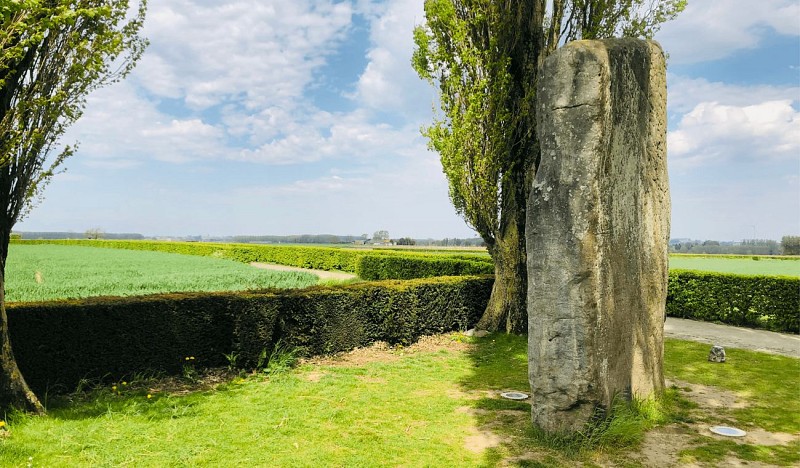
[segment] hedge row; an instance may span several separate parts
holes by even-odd
[[[405,279],[420,278],[442,276],[456,276],[490,274],[494,273],[494,264],[481,261],[467,260],[441,256],[437,258],[426,258],[391,256],[364,256],[357,262],[356,274],[361,278],[366,280]]]
[[[408,279],[441,276],[455,276],[493,273],[492,258],[475,255],[447,255],[419,252],[380,250],[366,250],[318,247],[211,243],[147,241],[83,240],[19,240],[12,243],[21,244],[42,244],[73,245],[134,250],[144,250],[193,255],[221,257],[246,263],[261,262],[324,270],[336,270],[354,273],[367,280],[390,279]]]
[[[189,255],[210,256],[225,258],[247,263],[254,262],[266,262],[306,268],[355,272],[357,259],[363,254],[357,251],[336,248],[288,246],[186,242],[148,241],[97,240],[15,240],[11,244],[50,244],[151,251],[156,251]]]
[[[762,260],[760,259],[769,260],[781,260],[798,261],[798,256],[794,255],[772,255],[750,254],[702,254],[680,253],[670,252],[669,256],[672,257],[701,258],[712,258],[717,259],[721,258],[728,259],[735,259],[740,260],[745,259]]]
[[[792,333],[800,333],[800,278],[772,276],[740,275],[680,270],[672,270],[669,275],[668,294],[666,308],[668,316],[704,321],[719,322],[740,326]]]
[[[343,351],[378,341],[407,344],[424,335],[467,329],[478,320],[490,296],[493,279],[488,277],[443,277],[423,280],[364,283],[333,287],[315,287],[302,290],[274,290],[224,293],[190,293],[121,298],[95,298],[73,301],[14,304],[8,306],[9,328],[19,366],[34,391],[55,393],[73,390],[82,379],[114,381],[137,372],[151,371],[179,374],[187,356],[193,356],[197,368],[227,365],[224,354],[237,353],[239,365],[254,367],[262,351],[269,353],[279,339],[311,355]]]

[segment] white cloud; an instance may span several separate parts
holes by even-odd
[[[355,96],[358,101],[369,108],[377,110],[392,109],[392,112],[402,112],[417,116],[428,116],[435,93],[431,86],[419,78],[411,66],[411,57],[414,47],[412,32],[415,25],[422,23],[424,19],[423,2],[414,0],[397,0],[384,5],[383,9],[372,12],[370,35],[372,46],[367,54],[369,62],[359,79]]]
[[[373,122],[368,111],[358,110],[347,114],[335,114],[319,111],[303,122],[288,121],[282,126],[280,135],[254,149],[247,149],[240,152],[237,159],[247,161],[269,164],[297,164],[318,161],[324,159],[334,159],[356,163],[364,163],[383,158],[390,160],[399,157],[414,157],[427,151],[419,133],[418,126],[414,124],[394,126],[379,122]]]
[[[327,159],[348,159],[363,162],[372,158],[411,155],[425,151],[418,131],[421,121],[402,119],[403,109],[430,112],[429,86],[416,77],[408,61],[412,50],[411,31],[422,4],[406,0],[383,4],[361,3],[371,25],[370,62],[362,75],[355,97],[362,107],[353,111],[332,113],[315,108],[304,92],[313,86],[314,74],[336,48],[351,27],[352,7],[348,2],[333,3],[320,0],[260,2],[253,0],[239,0],[222,4],[197,0],[175,0],[151,5],[145,32],[152,44],[130,78],[124,84],[92,95],[86,116],[74,131],[85,144],[82,151],[94,158],[148,158],[179,163],[202,159],[226,159],[276,165],[305,164]],[[390,110],[397,117],[393,126],[382,123],[379,111]],[[123,166],[118,162],[104,167]]]
[[[180,96],[192,108],[201,109],[234,101],[250,110],[275,105],[292,106],[292,100],[301,97],[304,89],[311,81],[313,70],[325,63],[325,58],[344,36],[351,22],[352,8],[349,2],[278,0],[267,2],[252,0],[201,3],[189,0],[168,1],[151,4],[144,32],[151,39],[151,46],[143,58],[141,66],[132,78],[156,96],[173,97]]]
[[[732,0],[718,1],[707,0],[705,1],[690,1],[685,10],[674,20],[665,24],[655,37],[661,42],[670,57],[670,62],[676,64],[687,64],[723,58],[738,50],[757,48],[765,32],[770,29],[785,35],[800,35],[800,4],[795,0]]]
[[[718,161],[741,158],[777,160],[787,158],[796,158],[800,153],[800,113],[793,107],[791,100],[780,100],[745,106],[722,105],[716,102],[702,102],[682,118],[677,129],[668,133],[668,148],[669,154],[676,168],[687,168]]]
[[[669,112],[675,114],[682,114],[691,110],[700,102],[715,102],[726,105],[742,106],[758,104],[768,101],[783,100],[800,100],[800,86],[751,85],[747,86],[736,85],[719,82],[711,82],[703,78],[692,78],[668,73],[668,102]]]
[[[68,144],[79,140],[78,155],[86,165],[111,169],[121,169],[140,164],[152,159],[179,163],[199,159],[220,158],[227,152],[223,145],[224,132],[198,118],[181,119],[170,116],[159,111],[155,103],[141,97],[131,83],[126,81],[96,92],[89,97],[85,114],[65,135],[63,142]]]

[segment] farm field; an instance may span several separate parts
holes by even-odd
[[[747,255],[741,258],[702,256],[695,256],[671,255],[669,259],[669,266],[671,270],[680,269],[751,275],[774,275],[800,277],[800,259],[779,259],[759,257],[757,261]]]
[[[707,362],[708,345],[667,339],[664,374],[674,385],[660,406],[620,412],[603,434],[558,440],[538,433],[531,428],[529,403],[500,399],[500,391],[528,389],[525,337],[495,334],[475,340],[456,333],[427,338],[409,348],[378,346],[357,350],[338,358],[316,358],[292,370],[280,363],[254,375],[232,376],[218,386],[184,380],[135,380],[50,402],[47,417],[10,415],[0,442],[0,458],[10,466],[175,466],[638,466],[691,466],[794,465],[800,460],[800,423],[795,416],[800,409],[792,379],[775,379],[774,375],[798,375],[800,360],[729,348],[725,366]],[[736,442],[713,437],[707,428],[717,423],[744,428],[755,436]],[[720,405],[719,400],[735,400],[735,405]]]
[[[231,260],[148,251],[136,251],[73,246],[45,245],[11,245],[6,270],[6,299],[10,302],[23,302],[88,297],[106,295],[127,296],[169,292],[242,290],[265,288],[300,288],[318,284],[318,278],[312,274],[297,272],[280,272],[261,270]]]

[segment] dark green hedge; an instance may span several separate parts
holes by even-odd
[[[668,316],[715,322],[720,322],[740,326],[794,333],[800,333],[800,278],[771,276],[739,275],[680,270],[672,270],[669,276],[667,307]]]
[[[442,256],[434,257],[386,256],[363,256],[357,261],[356,274],[361,278],[367,280],[398,279],[406,279],[443,276],[455,276],[489,274],[494,274],[494,265],[483,261],[467,260]]]
[[[239,356],[238,363],[253,367],[263,349],[270,351],[278,339],[303,349],[309,355],[343,351],[378,341],[407,344],[424,335],[468,328],[478,320],[490,295],[493,279],[489,277],[442,277],[409,281],[388,281],[296,290],[276,290],[243,292],[174,294],[121,298],[97,298],[74,301],[15,304],[8,305],[9,327],[17,361],[28,382],[38,394],[72,391],[82,379],[113,381],[143,370],[179,374],[187,356],[195,356],[194,364],[200,368],[227,365],[224,353],[236,352]]]

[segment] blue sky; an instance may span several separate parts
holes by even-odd
[[[361,235],[385,228],[394,237],[471,237],[475,234],[452,210],[437,155],[428,151],[418,129],[430,121],[436,92],[416,77],[409,63],[412,27],[423,20],[422,0],[350,1],[282,0],[163,0],[150,3],[145,33],[152,43],[130,78],[89,96],[84,117],[65,134],[64,143],[81,142],[78,151],[46,189],[43,201],[15,229],[25,231],[82,231],[95,226],[110,232],[137,232],[147,235],[203,235],[328,233]],[[691,0],[685,12],[656,35],[668,55],[668,153],[672,202],[672,237],[731,240],[800,234],[800,3],[796,0]]]

